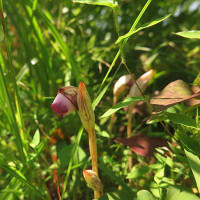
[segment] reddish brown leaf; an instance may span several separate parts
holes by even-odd
[[[186,105],[193,106],[200,104],[200,99],[198,98],[195,98],[191,99],[186,102],[188,104]],[[193,87],[192,85],[192,89],[193,93],[199,93],[200,91],[200,87],[194,85]]]
[[[176,104],[183,102],[185,102],[191,99],[196,97],[200,97],[200,91],[197,93],[193,94],[192,90],[189,87],[184,81],[180,80],[176,80],[176,81],[170,83],[162,90],[161,94],[155,97],[150,100],[150,103],[152,106],[153,113],[155,114],[164,110]]]
[[[141,134],[128,138],[116,138],[114,141],[118,143],[122,143],[123,145],[128,146],[130,147],[132,151],[139,155],[146,157],[147,156],[151,156],[155,150],[155,148],[161,147],[164,146],[168,146],[167,141],[166,139],[151,137],[149,137],[143,134]]]

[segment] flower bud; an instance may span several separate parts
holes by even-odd
[[[95,172],[91,170],[83,170],[83,175],[85,180],[90,188],[91,188],[95,191],[102,192],[102,185],[101,181]]]
[[[149,71],[145,73],[136,80],[137,84],[133,84],[133,86],[132,86],[130,91],[128,97],[132,97],[136,96],[135,97],[143,95],[141,94],[141,90],[143,93],[144,91],[145,90],[147,86],[149,81],[153,78],[154,74],[154,70],[149,70]],[[138,89],[140,88],[140,90]],[[139,88],[138,87],[139,85]]]
[[[90,97],[88,93],[84,83],[82,82],[80,82],[77,94],[77,98],[78,110],[79,115],[84,128],[85,128],[88,133],[90,133],[94,131],[95,123],[95,118],[94,113],[91,102]]]
[[[119,78],[116,82],[114,86],[113,91],[114,96],[119,96],[128,86],[131,87],[133,83],[134,79],[134,75],[132,74],[126,74],[128,75],[124,75]]]
[[[71,86],[67,86],[67,87],[60,88],[52,104],[52,109],[60,116],[64,116],[72,112],[76,109],[77,109],[77,88]]]

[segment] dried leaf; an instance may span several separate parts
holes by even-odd
[[[184,81],[180,80],[176,80],[176,81],[170,83],[165,87],[161,93],[161,94],[156,97],[151,99],[150,102],[150,103],[152,106],[153,113],[155,114],[164,110],[165,110],[170,107],[179,103],[184,102],[193,98],[198,97],[200,96],[200,92],[193,94],[192,95],[192,91],[189,87]]]
[[[116,137],[115,142],[121,143],[125,145],[130,147],[132,151],[139,155],[146,157],[147,156],[151,156],[155,150],[155,148],[161,147],[164,146],[168,146],[167,141],[166,139],[151,137],[149,137],[143,134],[139,134],[141,135],[136,135],[129,138],[117,138]]]

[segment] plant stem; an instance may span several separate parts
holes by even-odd
[[[98,177],[98,159],[97,150],[96,139],[96,135],[94,130],[92,130],[89,134],[88,132],[89,138],[89,146],[90,152],[92,163],[92,169],[97,175]],[[94,198],[97,199],[102,195],[102,189],[101,192],[97,191],[94,191]]]
[[[135,104],[131,104],[128,108],[128,119],[127,132],[127,136],[128,138],[132,136],[131,132],[132,134],[132,112],[134,105]],[[133,164],[132,153],[131,149],[129,152],[129,156],[128,163],[129,172],[131,171]],[[132,181],[130,178],[129,181],[130,185],[132,182]]]

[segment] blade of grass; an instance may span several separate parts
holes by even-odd
[[[128,38],[134,34],[142,30],[155,25],[163,21],[169,17],[171,16],[169,15],[168,14],[167,16],[154,20],[151,22],[147,23],[136,29],[130,29],[129,32],[124,35],[119,37],[116,42],[116,44],[120,43],[121,42],[125,39]]]
[[[71,51],[70,52],[70,47],[64,40],[56,28],[52,23],[52,19],[53,19],[51,15],[47,10],[44,13],[43,11],[38,4],[33,14],[35,16],[39,16],[43,21],[46,26],[47,27],[48,27],[52,35],[58,44],[65,57],[69,67],[72,69],[73,77],[75,77],[77,85],[79,84],[80,80],[80,69],[77,63],[76,62],[74,57]],[[24,1],[26,0],[22,0],[29,8],[32,7],[32,3],[30,0]]]
[[[16,4],[14,3],[7,3],[6,6],[7,15],[8,15],[11,22],[16,29],[16,36],[18,36],[19,40],[19,41],[22,45],[20,50],[26,54],[21,58],[26,64],[22,63],[25,67],[27,65],[27,69],[29,69],[29,73],[27,74],[30,78],[35,76],[33,75],[36,74],[38,79],[32,79],[30,84],[31,88],[31,92],[32,98],[37,98],[39,93],[38,88],[41,85],[44,95],[45,93],[46,88],[44,89],[43,85],[45,85],[44,82],[45,79],[41,78],[42,76],[41,70],[40,67],[32,67],[32,64],[30,63],[33,58],[34,57],[38,58],[38,55],[41,55],[39,46],[35,38],[35,40],[30,37],[30,33],[32,32],[30,25],[28,24],[28,20],[24,20],[24,16],[20,14],[20,9],[18,9]],[[20,76],[18,76],[16,78],[17,82],[19,77]],[[54,90],[56,89],[53,90],[53,85],[52,87],[52,91],[56,91]],[[18,75],[20,74],[20,72],[19,71]],[[31,43],[31,47],[30,49],[30,45]],[[51,79],[53,82],[53,77],[52,79]],[[14,15],[12,14],[15,13]]]
[[[123,57],[123,49],[128,40],[128,38],[125,38],[120,46],[120,48],[115,56],[111,65],[109,68],[109,69],[106,74],[101,84],[101,86],[104,84],[108,77],[118,58],[120,55],[120,53]],[[133,24],[130,30],[131,31],[133,31],[134,30],[136,26],[139,22],[145,12],[152,0],[148,0],[141,11],[140,12]]]
[[[72,0],[73,3],[78,3],[87,4],[96,5],[107,6],[113,8],[114,8],[118,5],[117,2],[110,0]]]
[[[128,98],[121,102],[115,105],[111,108],[109,109],[101,116],[99,117],[102,118],[107,117],[111,115],[119,110],[124,107],[126,107],[132,103],[135,102],[144,100],[144,98],[142,97],[130,97],[132,98]]]
[[[32,9],[33,8],[26,4],[24,4],[24,8],[25,10],[33,31],[34,31],[34,39],[38,47],[40,48],[38,56],[41,54],[41,58],[40,58],[42,63],[42,67],[38,67],[40,68],[37,70],[39,78],[40,83],[41,81],[41,86],[45,95],[45,96],[49,96],[49,89],[50,91],[49,84],[49,74],[51,74],[50,71],[52,67],[50,59],[50,57],[46,48],[46,43],[39,25],[37,18],[36,18]]]
[[[46,24],[47,26],[50,30],[52,35],[59,45],[60,48],[65,56],[66,59],[69,64],[69,65],[72,70],[72,76],[75,77],[76,77],[76,84],[78,85],[80,81],[80,75],[79,77],[80,71],[79,67],[74,58],[73,54],[71,53],[69,45],[64,41],[62,37],[59,33],[54,25],[50,21],[52,18],[49,12],[45,11],[47,12],[43,14],[41,12],[41,16],[43,20]]]
[[[3,57],[1,52],[0,53],[0,65],[1,63],[0,70],[0,76],[1,102],[1,106],[5,109],[9,109],[8,113],[6,110],[7,117],[9,121],[10,127],[16,139],[16,145],[19,151],[21,159],[21,160],[25,166],[26,165],[26,161],[27,151],[25,137],[26,137],[23,128],[23,120],[21,111],[21,107],[19,103],[20,102],[19,98],[18,89],[15,78],[15,73],[13,68],[12,61],[10,46],[10,41],[8,37],[8,33],[6,25],[4,22],[3,10],[3,6],[1,2],[0,14],[1,16],[1,25],[3,30],[4,38],[5,51],[6,51],[8,59],[8,65],[9,71],[8,76],[9,74],[9,80],[14,87],[14,96],[17,100],[17,101],[18,109],[16,112],[13,107],[12,100],[8,92],[8,83],[3,74],[2,68],[6,68],[1,66],[5,64],[5,61],[3,61]],[[22,130],[21,132],[21,136],[20,137],[20,132],[18,127],[16,118],[15,113],[18,115]],[[8,108],[4,108],[5,104],[6,103]],[[1,51],[3,51],[2,47]],[[13,100],[14,102],[14,97]]]
[[[200,161],[199,157],[190,152],[185,149],[184,150],[189,163],[191,169],[194,176],[194,178],[196,182],[199,193],[200,193]]]
[[[72,151],[71,158],[69,162],[67,170],[65,176],[62,189],[62,199],[64,199],[64,196],[67,189],[67,185],[69,181],[69,176],[71,172],[73,164],[74,158],[73,154],[74,155],[76,155],[78,150],[79,145],[82,137],[83,132],[83,128],[82,127],[79,131],[77,136],[76,139],[74,147]]]
[[[13,168],[3,163],[5,163],[4,161],[0,159],[0,167],[6,171],[14,177],[17,178],[17,179],[28,187],[35,192],[41,197],[44,199],[45,199],[43,194],[34,186],[28,182],[26,178],[20,171],[15,168]]]

